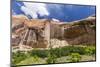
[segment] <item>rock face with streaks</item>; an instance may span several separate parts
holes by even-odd
[[[73,22],[69,28],[65,28],[64,31],[64,37],[67,41],[68,43],[74,45],[83,44],[87,44],[92,45],[90,44],[95,44],[96,38],[95,34],[96,36],[96,30],[95,26],[96,28],[95,22],[96,24],[95,17],[89,17],[85,19],[80,21],[74,22]]]
[[[12,16],[12,46],[18,46],[20,47],[21,45],[33,47],[31,48],[49,48],[51,45],[53,48],[66,46],[71,45],[81,45],[79,44],[83,45],[88,44],[88,45],[95,44],[95,40],[96,38],[95,33],[96,35],[96,28],[95,30],[96,25],[96,21],[94,20],[96,20],[95,16],[92,16],[82,20],[71,22],[67,23],[69,22],[64,22],[64,23],[62,22],[50,20],[44,19],[29,19],[25,16],[21,15]]]

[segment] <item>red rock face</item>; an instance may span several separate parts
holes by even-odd
[[[53,43],[53,42],[58,41],[59,41],[60,45],[56,46],[58,45],[55,46],[58,47],[62,45],[62,46],[66,46],[64,44],[66,43],[68,45],[73,45],[88,44],[95,44],[95,40],[96,38],[95,33],[96,35],[95,25],[96,21],[95,23],[95,17],[91,17],[81,20],[73,22],[67,23],[58,22],[50,20],[44,19],[29,19],[25,16],[21,16],[23,15],[19,16],[12,16],[12,34],[13,38],[12,39],[12,44],[14,45],[16,45],[14,44],[19,45],[19,44],[29,46],[35,48],[48,48],[50,45],[50,43],[52,40],[52,44],[54,47],[55,43]],[[16,34],[17,36],[17,37],[15,36]],[[53,41],[54,40],[56,41]]]

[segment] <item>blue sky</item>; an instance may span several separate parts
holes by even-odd
[[[54,20],[58,21],[69,22],[82,19],[85,18],[86,18],[91,15],[94,15],[95,13],[95,6],[78,5],[64,4],[52,4],[48,3],[50,4],[46,3],[41,3],[27,2],[20,2],[13,0],[12,3],[12,15],[18,15],[22,14],[27,16],[28,18],[32,19],[33,18],[37,18],[41,19],[45,18]]]

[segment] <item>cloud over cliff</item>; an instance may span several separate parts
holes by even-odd
[[[43,16],[48,16],[49,14],[48,10],[46,9],[46,5],[42,3],[31,3],[23,2],[24,4],[25,5],[21,6],[21,10],[27,15],[32,17],[33,18],[38,18],[38,15]]]
[[[19,14],[17,15],[21,14],[25,15],[29,18],[34,18],[45,19],[43,18],[48,19],[54,19],[52,18],[59,19],[57,20],[64,22],[62,21],[67,21],[68,22],[78,20],[89,17],[91,15],[95,14],[95,6],[78,5],[66,4],[67,5],[63,4],[58,4],[46,3],[42,3],[28,2],[23,2],[13,1],[12,6],[12,14],[15,15]]]

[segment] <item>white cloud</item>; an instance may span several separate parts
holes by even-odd
[[[53,18],[51,19],[54,21],[60,22],[58,21],[60,20]]]
[[[46,5],[42,3],[33,3],[23,2],[24,4],[24,6],[21,6],[21,10],[27,15],[29,15],[33,18],[38,18],[37,14],[39,14],[41,16],[46,16],[44,15],[48,16],[49,14],[48,10],[46,9]]]
[[[17,14],[13,11],[15,10],[12,10],[12,14],[15,15]]]

